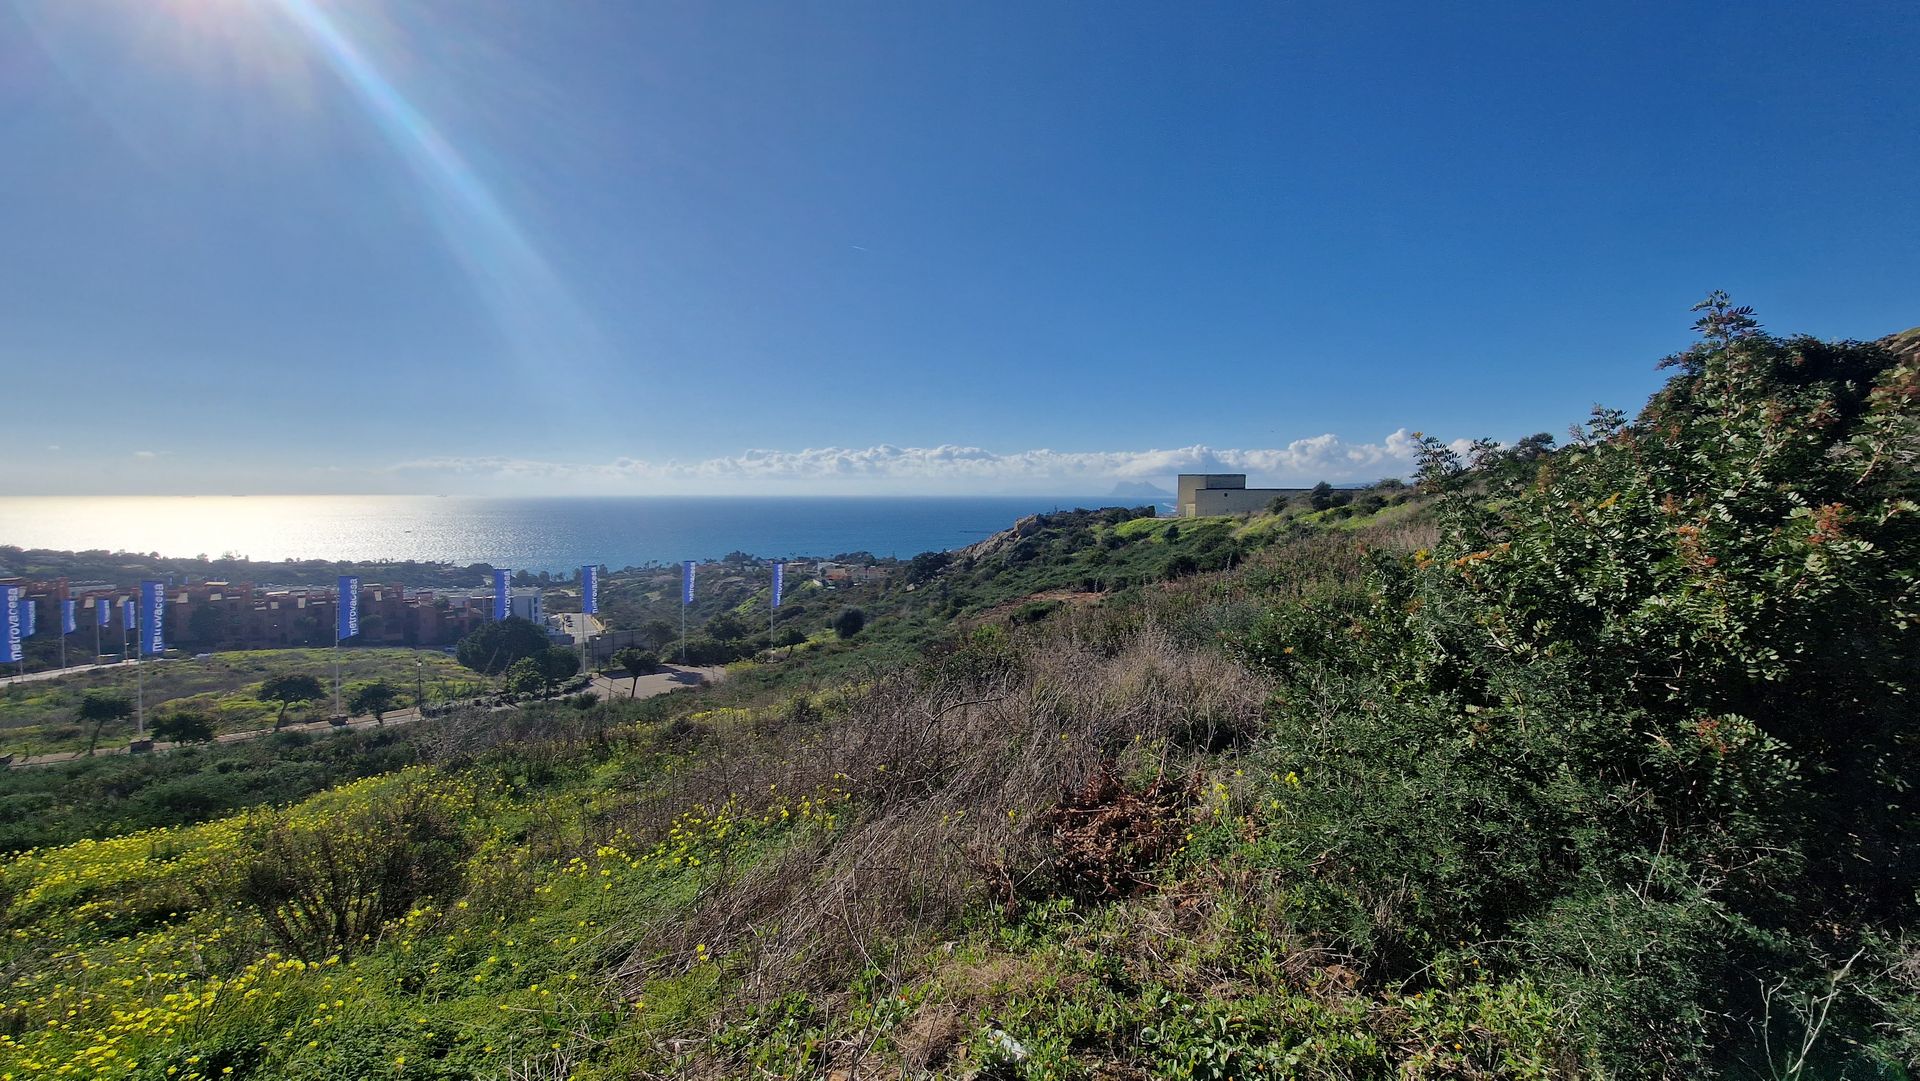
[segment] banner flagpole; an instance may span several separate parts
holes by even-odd
[[[358,576],[339,576],[337,583],[336,626],[336,639],[334,649],[334,688],[333,715],[336,719],[342,715],[341,689],[340,644],[346,638],[358,634],[360,582]]]
[[[164,611],[165,599],[164,584],[156,579],[140,583],[140,611],[136,618],[135,651],[137,701],[136,716],[136,741],[144,741],[144,700],[142,655],[150,651],[158,657],[164,650]]]
[[[686,622],[687,616],[687,609],[692,599],[695,579],[695,561],[687,560],[682,562],[683,576],[683,584],[681,602],[681,662],[683,666],[688,663]]]
[[[24,652],[20,608],[25,588],[15,585],[0,586],[0,662],[16,661],[19,674],[24,674]]]
[[[140,645],[141,622],[136,614],[133,619],[134,663],[136,674],[136,741],[144,734],[144,701],[143,672],[140,656],[141,652]]]
[[[769,616],[769,650],[773,648],[774,627],[777,614],[777,610],[781,603],[782,597],[784,573],[784,561],[777,561],[773,564]]]
[[[579,628],[579,642],[581,654],[581,668],[588,676],[591,688],[592,675],[588,656],[589,618],[596,616],[598,608],[598,565],[583,565],[580,570],[581,580],[581,612]]]
[[[19,633],[22,639],[33,636],[36,632],[37,604],[22,593],[21,598],[14,606],[15,614],[19,621]],[[19,655],[19,673],[24,675],[24,644]]]

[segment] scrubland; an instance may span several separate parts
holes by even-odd
[[[1417,499],[1361,514],[1179,524],[1065,515],[989,555],[936,568],[850,642],[769,656],[699,694],[440,718],[385,737],[400,767],[291,801],[261,798],[236,813],[14,852],[0,873],[6,940],[0,1076],[25,1077],[312,1078],[990,1077],[995,1078],[1907,1077],[1920,1054],[1913,682],[1920,597],[1920,363],[1876,346],[1769,337],[1721,302],[1665,387],[1634,420],[1601,410],[1562,449],[1426,446]],[[1090,585],[1092,602],[1007,609],[996,580],[1028,591]],[[1123,585],[1084,572],[1120,565]]]

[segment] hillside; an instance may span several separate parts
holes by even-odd
[[[176,1079],[818,1077],[1086,1078],[1907,1077],[1920,1055],[1920,815],[1912,688],[1920,662],[1920,358],[1891,346],[1772,337],[1717,298],[1666,384],[1636,417],[1599,409],[1563,448],[1538,439],[1459,453],[1427,439],[1417,486],[1383,485],[1246,519],[1163,520],[1116,507],[1036,517],[965,551],[917,557],[895,581],[805,600],[789,646],[756,643],[719,687],[650,700],[458,715],[329,745],[278,740],[272,768],[312,780],[299,800],[249,786],[196,817],[195,795],[268,768],[256,746],[5,777],[0,805],[83,824],[92,839],[13,853],[0,875],[7,935],[0,1076]],[[178,804],[183,824],[124,831],[116,812]],[[830,629],[848,605],[866,617],[849,634]],[[362,748],[379,771],[364,776],[341,749]]]

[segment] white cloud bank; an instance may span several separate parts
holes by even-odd
[[[434,457],[396,463],[387,472],[414,477],[437,477],[457,485],[486,482],[488,486],[599,492],[830,492],[844,494],[867,492],[1100,494],[1118,482],[1149,482],[1170,488],[1175,474],[1187,472],[1245,472],[1253,486],[1300,486],[1320,481],[1347,482],[1410,474],[1417,442],[1404,427],[1375,442],[1351,443],[1326,433],[1270,449],[1216,449],[1201,445],[1169,449],[1069,452],[1038,449],[1003,454],[971,446],[827,448],[794,451],[750,450],[737,455],[686,462],[619,458],[607,463],[581,463],[498,457]]]

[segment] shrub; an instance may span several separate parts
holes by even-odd
[[[526,657],[514,662],[505,672],[504,681],[506,688],[510,693],[518,695],[530,695],[539,693],[548,683],[546,674],[539,659],[532,657]]]
[[[1841,998],[1835,970],[1889,921],[1902,924],[1920,878],[1920,804],[1911,780],[1920,769],[1906,716],[1920,629],[1920,517],[1910,513],[1920,366],[1870,346],[1768,338],[1719,296],[1705,305],[1707,340],[1668,362],[1680,371],[1633,422],[1604,409],[1559,452],[1535,441],[1527,470],[1485,441],[1465,457],[1425,439],[1421,487],[1439,497],[1440,539],[1406,559],[1375,558],[1368,595],[1327,598],[1264,620],[1246,647],[1282,678],[1271,736],[1259,746],[1271,832],[1251,858],[1262,871],[1296,883],[1300,927],[1384,984],[1414,979],[1467,948],[1496,973],[1520,974],[1568,1004],[1591,1070],[1617,1077],[1793,1072],[1755,1047],[1754,1033],[1793,1027],[1759,990],[1788,987]],[[1858,1011],[1825,1015],[1836,1029],[1802,1065],[1821,1073],[1874,1072],[1871,1047],[1901,1024],[1863,992]]]
[[[340,810],[271,812],[255,815],[243,828],[235,894],[258,913],[269,933],[294,954],[310,961],[336,954],[347,957],[374,941],[388,923],[406,914],[417,902],[455,887],[470,844],[456,810],[459,795],[451,789],[410,782],[391,793],[352,801]]]
[[[214,727],[204,714],[187,711],[166,714],[156,719],[151,728],[152,734],[159,739],[178,744],[211,742],[214,738]]]
[[[840,639],[850,639],[859,634],[866,624],[866,615],[860,608],[851,607],[842,610],[834,619],[833,628]]]
[[[1008,616],[1009,622],[1017,625],[1040,622],[1053,615],[1064,607],[1064,603],[1057,601],[1030,601],[1019,606]]]
[[[683,650],[686,664],[700,666],[724,665],[738,659],[743,655],[739,644],[710,638],[701,637],[689,640]]]

